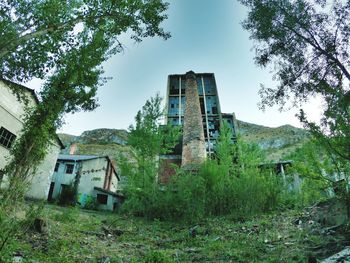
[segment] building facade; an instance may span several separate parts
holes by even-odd
[[[6,80],[0,79],[0,181],[2,187],[6,187],[7,183],[6,175],[3,174],[1,170],[5,167],[11,157],[10,154],[10,148],[12,147],[15,140],[20,137],[23,126],[23,119],[26,107],[35,107],[38,102],[34,91],[24,86],[16,84]],[[58,138],[51,142],[45,159],[39,164],[35,173],[30,180],[26,195],[27,198],[36,199],[46,199],[48,193],[52,175],[58,155],[63,146],[61,142]],[[15,93],[14,95],[13,90],[17,90],[20,95],[21,93],[21,100]]]
[[[186,166],[192,162],[197,162],[194,158],[188,157],[192,154],[196,157],[202,159],[203,153],[201,143],[197,142],[202,140],[201,135],[203,132],[205,153],[209,157],[214,156],[216,143],[219,135],[221,121],[227,122],[232,131],[232,140],[235,141],[237,133],[237,125],[234,113],[222,113],[221,110],[218,92],[214,74],[212,73],[195,73],[191,71],[184,74],[176,74],[168,76],[166,102],[166,116],[165,123],[174,126],[181,125],[183,130],[181,141],[171,154],[161,156],[160,173],[160,181],[164,182],[168,181],[169,177],[174,171],[170,164]]]
[[[117,196],[118,182],[120,179],[113,164],[108,156],[78,155],[74,155],[60,154],[58,158],[52,178],[48,199],[50,201],[57,199],[66,192],[64,190],[77,184],[77,202],[84,208],[88,202],[92,201],[97,203],[100,210],[114,210],[119,202]]]
[[[218,92],[214,74],[212,73],[194,73],[196,80],[198,92],[198,96],[200,107],[205,140],[206,146],[206,150],[209,155],[214,151],[216,141],[218,137],[220,128],[220,124],[222,120],[226,120],[232,130],[234,138],[236,136],[237,130],[236,120],[234,113],[222,113],[221,110]],[[166,124],[175,125],[183,125],[185,116],[186,100],[186,74],[177,74],[173,75],[169,75],[168,78],[166,102]]]

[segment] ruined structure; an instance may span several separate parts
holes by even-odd
[[[186,74],[186,98],[184,118],[183,131],[183,138],[182,142],[183,146],[182,153],[182,162],[181,166],[186,169],[194,170],[196,165],[203,163],[206,157],[206,149],[205,144],[204,131],[202,123],[202,119],[196,77],[195,72],[191,71]]]
[[[108,156],[80,155],[75,155],[59,154],[52,179],[48,196],[48,202],[57,199],[62,195],[65,195],[65,193],[70,187],[76,186],[77,201],[83,208],[88,203],[96,200],[99,209],[104,210],[115,210],[119,202],[117,191],[120,178],[111,160]]]
[[[220,125],[221,121],[226,121],[231,129],[233,135],[232,140],[235,141],[237,130],[236,120],[234,113],[222,113],[221,111],[214,73],[195,73],[191,71],[184,74],[169,75],[168,78],[166,102],[167,113],[165,123],[173,126],[178,125],[183,126],[183,135],[179,143],[171,154],[160,156],[160,182],[167,182],[174,170],[170,164],[175,164],[186,169],[191,169],[204,161],[206,157],[212,157],[215,152],[216,141],[219,135]]]

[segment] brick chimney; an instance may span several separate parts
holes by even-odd
[[[195,73],[192,71],[186,72],[186,98],[184,118],[183,133],[182,167],[183,168],[189,170],[197,170],[199,164],[203,163],[206,158],[206,151],[204,133],[202,121],[202,117],[199,98],[197,82]]]
[[[74,155],[77,150],[77,145],[78,144],[74,143],[70,145],[69,155],[70,153],[70,155]]]

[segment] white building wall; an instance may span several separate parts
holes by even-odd
[[[0,80],[0,127],[3,127],[8,130],[19,138],[23,125],[23,119],[26,107],[36,107],[36,102],[31,92],[23,88],[23,91],[28,100],[28,106],[25,105],[24,101],[19,101],[16,95],[11,92],[6,83]],[[30,198],[40,199],[44,199],[46,200],[53,170],[60,150],[60,147],[57,142],[51,143],[51,145],[45,158],[38,167],[37,172],[32,176],[26,196]],[[3,169],[10,159],[9,150],[1,145],[0,146],[0,169]],[[5,177],[3,181],[7,181]]]
[[[112,176],[112,181],[110,191],[115,192],[118,190],[118,179],[115,175],[114,172]]]
[[[48,152],[44,159],[39,165],[35,174],[31,179],[30,185],[28,190],[26,196],[33,199],[47,199],[51,181],[52,176],[55,167],[56,161],[60,151],[60,146],[57,144],[51,144],[49,148]]]
[[[87,160],[82,162],[82,168],[79,186],[78,189],[78,194],[84,194],[88,195],[93,196],[94,188],[94,187],[98,187],[103,188],[104,184],[106,170],[107,166],[107,162],[106,158],[95,158],[97,159]]]
[[[0,127],[3,127],[8,130],[12,133],[19,137],[23,126],[23,115],[25,112],[25,107],[24,102],[19,102],[16,95],[12,93],[8,87],[4,82],[0,80]],[[0,169],[4,168],[8,161],[9,155],[9,150],[1,145],[0,146]],[[36,105],[36,103],[29,91],[23,90],[25,95],[28,99],[28,106],[32,107]]]

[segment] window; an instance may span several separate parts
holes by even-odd
[[[13,143],[16,138],[16,136],[12,133],[3,127],[1,127],[0,130],[0,144],[6,148],[10,149]]]
[[[66,164],[66,174],[72,174],[74,169],[74,165],[72,164]]]
[[[109,195],[103,194],[97,194],[97,202],[100,204],[107,204],[108,196]]]
[[[4,174],[3,170],[0,170],[0,184],[1,184]]]
[[[59,165],[58,161],[55,166],[54,171],[57,172],[59,168],[60,163]]]

